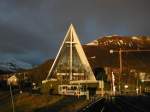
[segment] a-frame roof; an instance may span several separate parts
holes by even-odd
[[[86,80],[96,80],[93,72],[88,61],[86,56],[84,52],[81,44],[76,33],[74,26],[71,24],[68,31],[67,32],[67,33],[58,52],[56,57],[48,74],[46,80],[50,80],[48,79],[52,78],[53,72],[56,66],[57,66],[57,62],[59,61],[59,57],[60,57],[65,45],[66,44],[70,43],[74,44],[74,48],[75,48],[80,59],[82,64],[85,68],[85,69],[88,73],[88,79]]]

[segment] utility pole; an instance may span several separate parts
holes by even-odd
[[[119,61],[120,69],[119,82],[119,94],[121,94],[121,83],[120,83],[122,71],[122,49],[120,47],[119,52]]]
[[[12,83],[17,83],[17,80],[14,74],[12,77],[11,75],[11,77],[7,79],[10,91],[11,98],[12,108],[12,112],[15,112],[14,100],[12,90]]]
[[[9,84],[10,88],[10,93],[11,97],[12,107],[13,110],[11,111],[15,112],[14,103],[13,95],[12,90],[11,83]]]

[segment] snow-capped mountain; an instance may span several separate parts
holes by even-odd
[[[33,68],[32,67],[32,65],[28,63],[18,60],[17,60],[14,58],[10,58],[8,59],[0,60],[0,71],[5,72],[15,72],[19,70],[24,70]]]
[[[132,48],[136,49],[145,48],[150,48],[150,37],[146,36],[123,36],[114,35],[110,36],[105,36],[92,41],[93,42],[91,42],[85,45],[92,46],[98,46],[105,47],[120,48]]]

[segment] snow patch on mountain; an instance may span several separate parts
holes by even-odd
[[[97,45],[95,46],[99,45],[98,40],[95,40],[91,42],[85,45]]]
[[[141,39],[135,36],[132,36],[134,37],[130,37],[134,40],[139,40]]]

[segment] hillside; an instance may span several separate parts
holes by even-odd
[[[146,49],[149,50],[150,48],[150,37],[141,36],[137,37],[133,36],[135,37],[115,36],[106,36],[104,37],[98,38],[98,39],[91,42],[85,45],[83,45],[83,48],[92,67],[92,68],[99,67],[103,68],[106,67],[114,67],[119,68],[119,53],[117,52],[112,54],[111,55],[109,51],[112,49],[117,51],[121,48],[123,50],[139,50],[137,49],[146,50]],[[150,67],[150,52],[132,52],[128,53],[124,52],[126,53],[122,53],[122,60],[123,68],[134,69],[135,69],[138,71],[146,72],[150,72],[149,65]],[[21,74],[25,74],[33,80],[33,81],[38,82],[45,79],[48,73],[53,62],[53,60],[51,59],[44,62],[44,63],[30,70],[27,70]]]
[[[137,37],[133,36],[134,37],[116,36],[107,36],[105,37],[99,38],[85,45],[83,45],[83,47],[87,56],[87,57],[91,57],[95,56],[96,58],[94,62],[97,66],[103,66],[101,67],[110,66],[114,66],[119,67],[119,52],[110,53],[110,50],[119,51],[120,48],[125,51],[128,50],[133,50],[136,52],[122,52],[122,59],[123,67],[128,67],[131,69],[137,69],[145,71],[149,71],[150,61],[150,51],[136,51],[139,50],[150,50],[150,37],[141,36]]]
[[[47,60],[42,64],[32,69],[26,71],[22,73],[23,75],[23,73],[29,77],[31,79],[36,82],[40,82],[45,79],[49,71],[49,69],[50,69],[53,62],[53,60],[51,59],[49,60]]]
[[[102,37],[89,43],[85,45],[83,45],[83,48],[91,65],[93,68],[98,67],[119,67],[119,53],[115,52],[117,53],[110,54],[110,49],[117,50],[121,49],[120,48],[124,50],[129,50],[148,49],[146,50],[150,49],[150,37],[141,36],[137,37],[133,36],[135,37],[115,36],[108,36],[110,37],[105,36],[107,37]],[[150,52],[132,52],[128,53],[122,53],[123,68],[136,69],[139,71],[146,72],[150,72],[149,65],[150,67]],[[46,62],[34,69],[29,72],[32,76],[36,77],[35,74],[37,75],[39,74],[42,79],[45,79],[47,75],[51,65],[53,61],[51,60],[47,60]],[[93,57],[95,58],[92,58]]]

